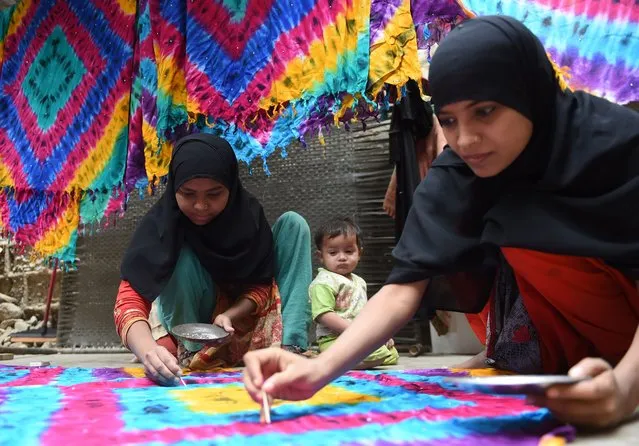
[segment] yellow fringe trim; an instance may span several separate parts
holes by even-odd
[[[320,126],[318,133],[318,139],[320,143],[320,145],[325,146],[325,139],[322,130],[322,129]]]
[[[188,110],[187,113],[187,121],[189,125],[195,124],[197,122],[198,118],[199,111],[194,111]]]
[[[570,73],[570,67],[566,66],[559,66],[553,59],[551,55],[547,53],[548,60],[549,60],[552,66],[557,80],[561,89],[564,90],[571,90],[570,85],[569,87],[568,81],[572,76]]]
[[[343,117],[348,109],[350,109],[353,105],[355,101],[355,97],[354,96],[349,94],[350,95],[346,95],[343,99],[342,104],[338,112],[334,114],[334,124],[339,127],[339,119]]]
[[[209,122],[210,116],[206,115],[205,118],[205,124],[208,128],[212,128],[215,127],[215,122]]]

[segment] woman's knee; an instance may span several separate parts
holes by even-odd
[[[294,211],[287,211],[280,216],[277,221],[275,225],[281,225],[289,231],[295,231],[299,233],[307,233],[310,237],[310,228],[305,218],[298,213]]]
[[[201,267],[199,260],[193,250],[189,247],[185,245],[181,248],[180,253],[178,257],[174,271],[179,271],[178,275],[186,270],[190,271],[195,270]]]

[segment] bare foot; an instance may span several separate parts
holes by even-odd
[[[486,350],[482,351],[473,357],[459,364],[453,366],[450,368],[473,369],[479,369],[487,367],[486,360]]]

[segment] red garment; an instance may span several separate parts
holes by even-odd
[[[177,342],[173,336],[170,335],[166,335],[156,340],[157,344],[167,349],[167,351],[177,358],[178,354]]]
[[[114,311],[114,317],[116,329],[118,334],[121,338],[124,345],[127,346],[126,339],[127,332],[133,323],[141,320],[147,322],[150,313],[152,304],[145,299],[136,292],[127,281],[121,281],[116,299]]]
[[[505,258],[514,271],[519,291],[528,314],[539,336],[542,366],[545,373],[563,373],[585,357],[601,357],[614,365],[619,362],[630,346],[639,323],[639,294],[635,282],[599,259],[552,254],[517,248],[501,248]]]
[[[234,301],[230,296],[244,297],[253,301],[256,305],[256,309],[252,314],[233,322],[235,333],[230,343],[218,352],[215,359],[229,366],[237,364],[245,353],[250,350],[280,345],[282,336],[281,302],[278,288],[274,281],[270,284],[247,286],[240,286],[226,285],[217,288],[217,303],[211,318],[211,322],[220,314],[229,309]],[[114,309],[114,317],[116,329],[122,340],[123,344],[127,346],[126,338],[128,331],[134,322],[141,321],[147,322],[151,309],[152,304],[135,291],[127,281],[121,281]],[[177,357],[177,347],[175,339],[168,335],[156,340],[158,344],[163,346]],[[204,364],[198,363],[199,368],[205,368]]]
[[[466,314],[466,317],[469,323],[471,328],[478,339],[482,344],[482,345],[486,345],[488,318],[489,317],[491,301],[489,300],[486,304],[484,308],[480,313],[476,314]]]

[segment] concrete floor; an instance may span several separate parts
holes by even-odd
[[[0,361],[0,364],[17,365],[28,365],[32,362],[39,361],[49,361],[53,366],[74,367],[119,367],[130,366],[133,358],[132,354],[59,354],[57,355],[31,355],[17,356],[12,360]],[[572,443],[577,446],[606,446],[639,445],[639,417],[634,420],[614,430],[595,434],[580,433],[576,442]],[[459,363],[469,357],[447,355],[443,356],[435,355],[425,355],[420,357],[414,358],[403,356],[400,360],[400,365],[387,368],[403,370],[446,367]]]

